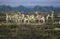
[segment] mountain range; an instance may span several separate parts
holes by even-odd
[[[14,7],[3,5],[1,6],[0,7],[0,13],[1,11],[5,12],[9,11],[13,11],[26,12],[31,12],[36,11],[45,12],[52,11],[50,10],[57,12],[55,13],[60,13],[60,7],[47,6],[37,6],[39,5],[36,6],[28,7],[20,5],[21,6]]]

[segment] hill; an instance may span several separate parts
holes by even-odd
[[[1,6],[0,7],[0,13],[1,11],[5,12],[9,11],[13,11],[26,12],[31,12],[36,11],[45,12],[53,10],[54,11],[57,13],[60,13],[60,7],[47,6],[38,6],[30,7],[26,7],[21,5],[17,7],[14,7],[3,5]]]

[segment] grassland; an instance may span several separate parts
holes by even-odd
[[[60,29],[60,24],[45,24],[47,23],[43,24],[39,24],[35,23],[26,24],[22,23],[23,24],[19,23],[14,23],[6,22],[5,17],[6,19],[5,14],[3,17],[0,13],[0,39],[60,39]],[[55,30],[55,28],[59,28],[59,29]]]

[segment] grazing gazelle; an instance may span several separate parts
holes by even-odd
[[[41,19],[43,22],[44,23],[45,23],[45,19],[44,15]]]

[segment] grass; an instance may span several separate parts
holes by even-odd
[[[50,27],[48,28],[52,27],[51,28],[59,27],[59,24],[57,25],[52,26],[54,25],[43,25],[45,26],[41,25],[8,25],[8,27],[5,25],[0,26],[0,35],[4,35],[6,37],[2,38],[1,36],[1,39],[5,39],[7,38],[10,39],[8,38],[15,39],[52,39],[53,35],[53,31],[48,31],[50,32],[46,31],[46,28]],[[49,34],[50,34],[50,35],[49,36]]]

